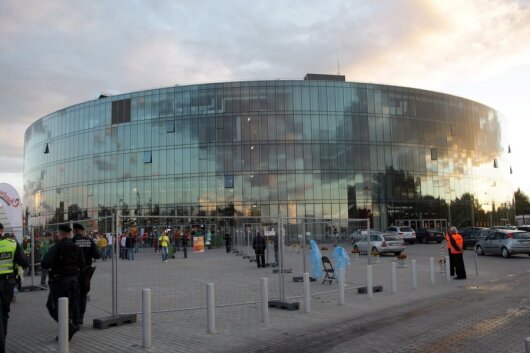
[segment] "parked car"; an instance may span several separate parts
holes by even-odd
[[[358,241],[363,239],[368,233],[368,230],[366,229],[360,229],[350,234],[349,238],[351,242],[351,244],[353,244]],[[372,229],[370,230],[370,234],[383,234],[382,230]]]
[[[410,227],[402,226],[391,226],[386,229],[386,232],[388,232],[396,234],[400,237],[406,242],[410,244],[413,244],[416,238],[416,234],[414,230]]]
[[[370,235],[371,243],[368,242],[368,237],[366,234],[362,239],[358,241],[354,244],[353,248],[361,253],[366,253],[371,245],[371,253],[374,254],[374,253],[381,254],[392,253],[397,256],[405,250],[403,238],[391,233],[377,233],[375,234],[371,233]]]
[[[444,239],[444,233],[440,231],[433,229],[419,228],[421,229],[416,230],[416,242],[421,242],[425,244],[431,241],[435,241],[437,243],[441,243]]]
[[[530,231],[530,225],[520,225],[522,226],[518,226],[517,229],[520,230],[526,231]]]
[[[530,232],[515,230],[496,229],[484,239],[480,239],[475,246],[475,251],[478,255],[493,254],[499,254],[506,258],[514,254],[526,254],[530,255]]]
[[[464,244],[463,249],[474,248],[475,245],[479,240],[484,238],[491,233],[495,231],[489,228],[479,227],[467,227],[459,230],[459,232],[462,236],[464,240]]]

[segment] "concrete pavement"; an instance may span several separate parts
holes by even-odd
[[[417,290],[411,290],[410,268],[399,270],[398,294],[390,294],[389,265],[393,258],[382,257],[379,265],[374,265],[374,283],[383,284],[386,289],[371,300],[353,290],[346,291],[346,305],[339,306],[337,292],[325,293],[337,288],[336,284],[324,287],[320,282],[312,283],[312,297],[312,312],[307,314],[270,309],[270,323],[261,323],[259,316],[259,277],[270,276],[272,299],[277,278],[270,268],[259,271],[254,264],[233,255],[219,251],[208,254],[193,254],[186,260],[179,257],[165,264],[149,249],[139,254],[137,261],[120,261],[120,312],[135,312],[140,310],[141,287],[153,288],[153,347],[148,350],[142,349],[141,314],[137,323],[98,331],[87,325],[72,339],[70,352],[274,352],[309,351],[352,352],[479,352],[470,348],[474,337],[488,343],[491,351],[508,352],[523,351],[523,337],[530,336],[527,300],[530,257],[507,259],[492,257],[480,258],[480,276],[474,276],[473,254],[467,251],[468,280],[442,283],[437,273],[437,284],[432,288],[428,282],[427,258],[439,253],[439,246],[414,245],[406,250],[410,257],[423,264],[419,270],[419,285]],[[55,339],[58,325],[48,316],[45,306],[47,292],[19,293],[17,303],[12,306],[7,348],[7,352],[54,352],[58,348]],[[108,315],[110,304],[109,263],[98,262],[86,321]],[[217,308],[217,334],[206,334],[206,311],[202,309],[185,310],[187,308],[204,306],[204,283],[210,279],[215,282],[217,303],[226,305]],[[349,269],[347,282],[351,290],[365,282],[365,267],[362,259]],[[292,254],[288,258],[296,272],[301,271],[300,258]],[[301,285],[290,282],[288,295],[301,294]],[[471,334],[455,337],[454,327]],[[246,301],[250,304],[232,305]]]

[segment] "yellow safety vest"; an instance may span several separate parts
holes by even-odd
[[[2,239],[0,242],[0,275],[12,274],[14,271],[14,258],[17,244],[15,240],[11,239]]]

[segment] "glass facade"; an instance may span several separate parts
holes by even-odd
[[[505,122],[498,112],[482,104],[454,96],[411,88],[359,83],[312,80],[232,82],[171,87],[102,98],[59,110],[36,121],[26,130],[24,160],[24,196],[31,225],[107,215],[116,211],[123,215],[253,215],[267,219],[280,216],[312,216],[324,218],[372,218],[376,228],[409,219],[445,219],[457,225],[472,221],[476,224],[492,210],[497,222],[510,216],[513,189],[510,180],[509,145],[502,132]]]

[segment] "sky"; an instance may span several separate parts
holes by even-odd
[[[0,181],[12,184],[22,196],[24,132],[37,119],[62,108],[96,98],[102,93],[115,94],[174,85],[241,80],[276,79],[302,79],[306,73],[342,73],[350,81],[378,83],[427,89],[464,97],[483,103],[499,111],[508,119],[514,186],[530,194],[528,151],[530,99],[530,0],[337,0],[315,1],[293,0],[197,0],[193,1],[169,0],[104,0],[37,1],[1,0],[0,5],[0,168]]]

